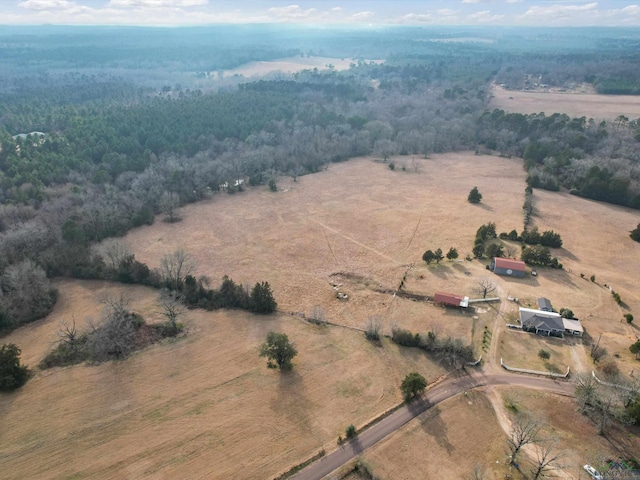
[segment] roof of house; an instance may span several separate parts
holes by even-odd
[[[545,310],[552,311],[552,305],[549,299],[542,297],[537,299],[537,304],[539,309],[541,310]]]
[[[566,331],[567,330],[575,331],[583,333],[584,329],[578,320],[573,319],[569,319],[563,318],[563,325]]]
[[[495,257],[494,262],[495,268],[502,268],[520,271],[526,271],[526,266],[524,262],[519,260],[510,259]]]
[[[439,303],[456,306],[460,306],[464,298],[460,296],[454,294],[443,292],[436,292],[434,296],[434,302]]]
[[[551,330],[560,331],[564,331],[565,328],[562,317],[557,313],[525,308],[520,308],[519,310],[521,323],[523,327],[534,328],[540,330],[553,331]]]

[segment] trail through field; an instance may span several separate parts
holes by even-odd
[[[375,249],[366,245],[343,233],[315,219],[311,218],[310,220],[316,223],[325,229],[330,231],[355,244],[397,265],[402,265],[402,263]],[[330,248],[332,253],[334,251]]]

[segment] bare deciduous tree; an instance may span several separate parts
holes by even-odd
[[[185,278],[193,272],[195,268],[195,263],[189,254],[180,248],[173,253],[163,256],[160,263],[160,272],[164,280],[172,289],[179,290]]]
[[[507,244],[505,244],[504,251],[506,257],[509,258],[515,258],[515,256],[518,251],[519,250],[515,247]]]
[[[540,445],[536,449],[536,456],[535,460],[531,462],[532,466],[531,472],[533,476],[533,480],[537,480],[542,477],[546,477],[548,472],[560,470],[564,467],[557,462],[565,456],[564,452],[558,451],[556,448],[556,440],[547,441]]]
[[[473,469],[468,478],[470,480],[484,480],[486,477],[486,470],[481,465],[477,464],[473,467]]]
[[[184,315],[185,309],[180,296],[177,292],[171,291],[165,289],[160,294],[158,298],[158,305],[160,308],[160,314],[167,320],[168,328],[171,329],[174,334],[179,331],[178,320]]]
[[[121,240],[115,239],[105,239],[100,245],[96,247],[95,251],[103,258],[107,267],[113,270],[118,270],[121,262],[132,255],[132,253],[128,245]]]
[[[164,192],[160,200],[159,206],[161,210],[165,216],[165,221],[169,223],[173,223],[177,222],[181,220],[181,218],[178,214],[178,209],[180,206],[180,196],[174,192]]]
[[[57,334],[61,341],[68,345],[72,350],[76,350],[78,345],[78,337],[79,337],[76,326],[75,317],[72,316],[72,320],[70,325],[65,319],[61,322],[59,330]]]
[[[382,328],[383,317],[379,315],[372,315],[368,317],[365,326],[365,335],[367,339],[372,340],[380,340],[380,332]]]
[[[485,279],[480,279],[476,281],[477,285],[478,285],[476,291],[480,294],[486,299],[487,295],[495,291],[497,287],[495,283],[491,279],[483,278]]]
[[[311,310],[311,312],[308,318],[312,322],[318,324],[327,324],[326,314],[325,310],[321,307],[317,305],[314,305]]]
[[[507,441],[511,464],[515,463],[518,455],[522,447],[536,441],[540,430],[540,426],[538,421],[526,415],[518,415],[512,425],[511,431]]]
[[[138,317],[130,312],[127,307],[128,299],[122,295],[119,298],[107,296],[102,301],[105,306],[102,323],[97,329],[95,325],[89,324],[94,329],[90,337],[91,349],[94,359],[99,360],[106,360],[110,358],[124,358],[134,351],[136,344],[136,334]]]

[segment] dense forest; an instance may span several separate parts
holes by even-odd
[[[0,328],[10,328],[45,315],[57,297],[48,279],[57,275],[86,276],[87,266],[99,264],[93,244],[105,238],[122,235],[131,228],[154,221],[154,215],[191,202],[265,183],[279,175],[297,176],[316,172],[331,162],[341,162],[358,155],[421,155],[465,149],[523,157],[531,188],[564,189],[585,197],[640,208],[640,122],[622,116],[614,120],[571,118],[559,111],[529,115],[487,110],[490,84],[500,81],[515,89],[526,75],[535,75],[554,85],[589,82],[604,93],[640,93],[639,33],[612,29],[543,30],[408,28],[303,31],[292,26],[279,30],[258,26],[175,29],[124,29],[118,28],[61,30],[54,27],[0,27],[0,287]],[[252,61],[304,55],[324,55],[354,60],[346,71],[312,69],[291,75],[273,74],[261,79],[234,78],[229,82],[213,80],[208,74]],[[456,37],[483,40],[457,42]]]

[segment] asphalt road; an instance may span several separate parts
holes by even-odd
[[[443,401],[467,390],[487,385],[498,385],[519,386],[548,391],[563,395],[572,395],[574,388],[569,382],[558,380],[503,373],[499,374],[491,374],[476,373],[443,382],[430,389],[420,398],[396,411],[387,417],[358,435],[357,437],[326,456],[308,466],[290,478],[297,480],[319,480],[348,462],[423,412]]]

